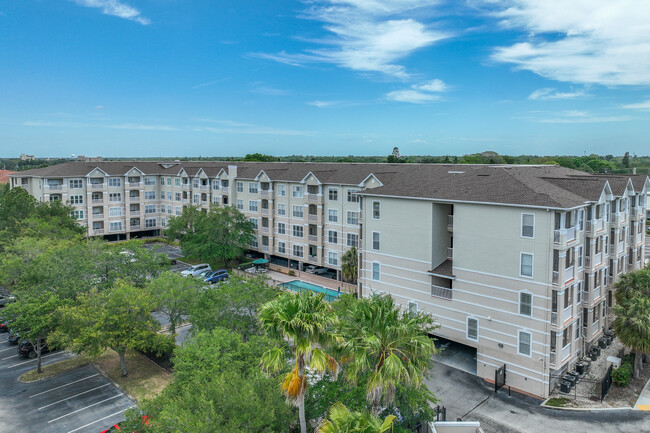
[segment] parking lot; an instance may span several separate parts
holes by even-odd
[[[94,433],[99,432],[124,419],[124,411],[133,406],[134,402],[91,366],[86,366],[46,379],[30,383],[22,383],[17,380],[22,374],[36,368],[36,360],[30,360],[17,356],[16,346],[6,342],[6,334],[0,334],[0,433],[18,432],[27,433]],[[71,354],[59,351],[43,355],[43,365],[69,358]]]

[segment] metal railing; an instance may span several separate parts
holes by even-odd
[[[309,241],[312,242],[318,242],[318,236],[316,235],[311,235],[311,233],[308,237]]]
[[[570,266],[570,267],[565,269],[564,274],[564,280],[565,282],[569,281],[574,278],[574,266]]]
[[[54,191],[61,191],[63,188],[63,184],[48,184],[47,186],[49,190]]]
[[[307,201],[310,202],[319,202],[322,196],[315,194],[307,194]]]
[[[103,198],[97,199],[93,198],[91,202],[93,203],[91,204],[101,204],[105,201],[104,200]]]
[[[566,361],[571,354],[571,343],[568,344],[562,348],[562,362]]]
[[[308,220],[311,221],[317,222],[318,220],[319,219],[317,214],[308,214]]]
[[[452,289],[434,285],[432,285],[431,291],[431,295],[435,297],[451,300],[452,298],[452,293],[453,295]]]

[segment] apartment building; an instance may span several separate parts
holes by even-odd
[[[359,294],[390,293],[405,309],[431,312],[440,325],[435,334],[463,345],[476,352],[476,375],[491,380],[496,369],[506,365],[508,386],[538,396],[547,396],[558,378],[578,360],[612,323],[613,285],[623,273],[642,267],[644,254],[646,202],[650,181],[646,176],[590,175],[556,166],[271,163],[182,162],[74,162],[13,174],[11,187],[22,186],[40,200],[62,200],[74,206],[77,217],[90,236],[105,236],[111,239],[156,234],[165,227],[168,217],[180,214],[184,206],[234,205],[254,223],[256,236],[250,250],[293,269],[312,264],[329,268],[340,278],[341,258],[352,245],[359,248]]]

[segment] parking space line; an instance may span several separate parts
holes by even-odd
[[[13,347],[11,347],[4,349],[0,349],[0,352],[2,352],[14,349],[15,350],[17,351],[17,349]]]
[[[99,372],[95,374],[91,375],[84,378],[73,381],[46,391],[40,392],[29,397],[30,398],[32,398],[52,391],[80,382],[88,379],[94,377],[99,376]]]
[[[69,433],[73,433],[75,432],[91,425],[99,422],[116,415],[121,413],[135,406],[129,406],[129,407],[109,415],[77,428],[68,432]]]
[[[10,366],[6,367],[9,369],[32,362],[37,361],[37,358],[35,358]],[[46,355],[42,355],[41,358],[42,359],[53,355],[57,355],[61,353],[62,352],[57,352]]]
[[[53,422],[61,419],[89,408],[105,402],[122,396],[125,394],[120,393],[114,396],[100,401],[82,408],[69,413],[48,421],[48,423],[52,423]]]
[[[57,401],[41,407],[36,410],[40,410],[54,405],[59,403],[76,397],[87,393],[110,385],[112,384],[108,383],[103,385],[102,385],[88,390],[74,395]]]

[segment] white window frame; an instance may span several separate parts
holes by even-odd
[[[304,249],[303,245],[297,244],[293,244],[292,247],[292,255],[295,257],[304,257]],[[297,250],[301,251],[300,252],[300,254],[297,254]]]
[[[144,194],[144,199],[147,200],[156,200],[156,191],[154,190],[150,191],[145,191]]]
[[[69,203],[79,205],[84,204],[84,196],[82,195],[71,195],[69,198]]]
[[[521,238],[530,239],[534,239],[535,237],[535,214],[531,213],[522,213],[521,216],[521,227],[520,236]],[[532,235],[530,236],[524,235],[524,227],[528,227],[530,226],[524,224],[524,218],[528,216],[532,217]]]
[[[328,200],[331,201],[338,201],[338,188],[328,188]]]
[[[108,214],[109,217],[120,217],[124,216],[123,208],[121,207],[109,207],[108,210],[109,211]]]
[[[286,185],[284,184],[280,184],[276,185],[276,192],[278,197],[285,197],[286,195]]]
[[[257,200],[249,200],[249,211],[252,212],[258,212],[259,209],[258,202]]]
[[[277,208],[277,212],[278,216],[286,216],[286,204],[282,203],[279,203]]]
[[[286,223],[282,222],[278,222],[277,225],[277,233],[280,235],[286,235]]]
[[[258,230],[259,226],[258,219],[256,218],[249,218],[249,222],[250,221],[252,225],[254,230]]]
[[[328,264],[332,266],[338,266],[338,252],[333,251],[329,251],[328,254]]]
[[[303,226],[298,224],[294,224],[293,226],[292,224],[292,236],[298,238],[304,238],[304,228]],[[300,233],[300,235],[295,234],[299,231]]]
[[[523,356],[530,358],[532,357],[533,347],[532,334],[530,331],[524,330],[518,330],[517,339],[517,354]],[[522,344],[521,338],[522,334],[527,334],[529,338],[528,340],[529,342],[529,353],[525,353],[521,352],[521,342]]]
[[[237,209],[241,211],[244,209],[244,204],[242,199],[237,199],[236,204]]]
[[[533,315],[533,296],[531,292],[524,290],[525,291],[520,291],[518,297],[518,313],[520,316],[527,317],[532,317]],[[522,313],[522,306],[524,305],[522,301],[522,295],[526,295],[530,296],[530,314],[528,314]]]
[[[468,316],[466,319],[466,339],[470,341],[478,342],[479,340],[479,319],[473,316]],[[470,320],[475,322],[476,324],[476,335],[474,339],[470,335]]]
[[[371,267],[371,279],[374,281],[381,281],[381,263],[374,261],[373,260]]]
[[[520,254],[519,275],[521,277],[527,278],[531,278],[531,280],[534,276],[534,254],[530,253],[522,252]],[[531,275],[526,275],[522,273],[523,267],[523,258],[525,255],[531,257],[531,266],[530,264],[531,271]]]
[[[349,225],[355,225],[355,226],[359,224],[359,212],[357,211],[347,211],[346,219],[346,223]],[[355,215],[355,218],[351,218],[351,215]],[[351,220],[355,221],[357,222],[351,222]]]
[[[328,209],[328,222],[333,222],[337,223],[338,221],[338,210],[336,209]]]
[[[354,233],[346,233],[346,246],[358,248],[358,244],[359,240],[358,234]],[[352,237],[354,238],[354,242],[352,243],[350,242],[351,238]]]
[[[258,183],[256,182],[249,182],[249,193],[253,194],[257,194],[258,192]]]
[[[118,177],[109,177],[108,180],[108,186],[111,187],[121,187],[121,181],[122,179]]]
[[[115,221],[113,222],[109,222],[109,231],[111,232],[122,231],[123,229],[122,221]]]
[[[82,189],[83,187],[83,180],[81,179],[69,179],[69,180],[68,184],[70,189]]]
[[[372,215],[372,219],[375,220],[381,220],[381,202],[378,200],[373,200],[372,203],[371,209]],[[377,206],[377,215],[375,215],[375,203]]]
[[[237,182],[236,183],[236,192],[243,193],[243,182],[239,181]]]
[[[304,198],[304,191],[302,186],[300,185],[293,185],[292,188],[292,197],[295,198]]]
[[[328,230],[328,243],[333,244],[338,244],[338,232],[335,230]],[[334,240],[334,242],[331,241]]]
[[[380,251],[381,245],[381,239],[380,232],[374,231],[372,232],[371,243],[371,249],[374,251]],[[375,248],[375,235],[377,235],[377,248]]]
[[[181,186],[181,178],[179,177],[175,177],[174,180],[174,186],[179,187]]]
[[[286,254],[286,243],[283,241],[278,241],[277,245],[277,249],[279,254]]]
[[[304,206],[300,205],[293,205],[292,208],[292,216],[295,218],[299,218],[303,219],[304,217]]]

